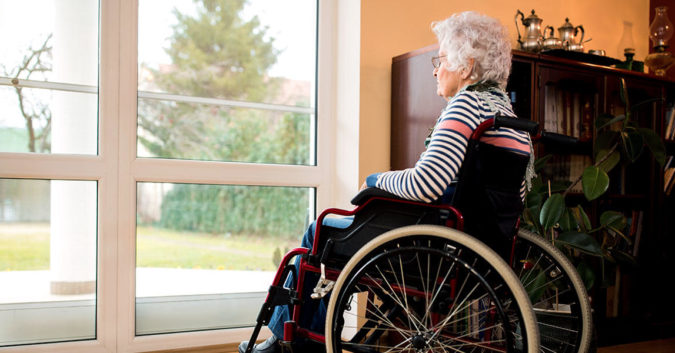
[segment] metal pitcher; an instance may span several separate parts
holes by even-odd
[[[562,41],[560,38],[554,37],[555,31],[553,27],[551,26],[546,26],[544,32],[545,33],[549,32],[548,36],[544,38],[542,46],[544,51],[545,50],[563,49],[563,47]]]
[[[558,30],[563,47],[567,50],[574,51],[583,51],[584,28],[580,25],[575,27],[570,23],[568,18],[566,18],[564,23]],[[576,40],[579,30],[581,33],[579,40]]]
[[[543,37],[541,30],[541,24],[543,20],[536,15],[533,9],[528,17],[524,17],[524,14],[518,9],[514,19],[516,25],[518,36],[518,42],[522,50],[536,52],[540,51],[542,47]],[[518,16],[520,16],[522,24],[525,26],[525,38],[523,39],[520,33],[518,23]]]

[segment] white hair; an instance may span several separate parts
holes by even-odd
[[[470,11],[455,14],[444,20],[431,23],[432,29],[438,39],[440,50],[447,54],[445,60],[447,69],[452,71],[465,70],[470,70],[471,74],[470,78],[477,81],[493,81],[498,83],[501,87],[505,89],[511,66],[511,47],[507,29],[497,20],[491,17]],[[469,59],[474,59],[474,64],[471,68]]]

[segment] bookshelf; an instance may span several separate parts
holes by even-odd
[[[628,220],[624,231],[632,240],[631,248],[625,250],[637,256],[638,265],[606,274],[605,283],[591,291],[597,330],[597,343],[601,346],[675,336],[675,306],[663,307],[669,292],[668,279],[675,269],[672,259],[675,255],[675,192],[668,193],[668,183],[671,175],[675,179],[675,157],[666,170],[654,162],[649,153],[645,154],[630,167],[616,167],[610,174],[610,190],[606,195],[592,202],[587,202],[579,190],[571,195],[572,202],[583,205],[595,225],[604,210],[614,210],[623,213]],[[596,135],[595,118],[604,113],[615,115],[624,113],[620,95],[620,80],[624,79],[629,90],[628,95],[632,103],[655,97],[663,99],[639,106],[632,117],[641,127],[653,129],[663,138],[669,137],[666,146],[666,161],[675,154],[675,135],[667,135],[669,127],[675,130],[675,81],[646,74],[539,54],[514,51],[512,70],[507,89],[516,113],[519,117],[537,121],[547,130],[578,137],[582,141],[573,148],[553,145],[536,146],[537,156],[552,154],[554,159],[546,173],[554,180],[574,180],[596,153],[593,147]],[[437,46],[430,46],[392,58],[391,169],[401,169],[413,166],[424,147],[422,142],[446,103],[435,94],[435,79],[432,75],[430,60],[437,52]]]

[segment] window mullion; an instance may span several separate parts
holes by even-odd
[[[123,352],[131,351],[135,335],[134,325],[135,309],[134,303],[135,295],[135,226],[136,198],[135,177],[132,173],[131,165],[136,157],[137,69],[138,0],[129,1],[119,0],[119,68],[118,77],[119,93],[118,112],[119,130],[117,154],[118,158],[117,183],[118,187],[117,224],[117,290],[116,294],[117,304],[117,320],[116,343],[118,351]]]

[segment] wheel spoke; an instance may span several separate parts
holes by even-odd
[[[415,240],[407,238],[398,238],[389,243],[378,245],[372,258],[360,258],[348,269],[352,274],[332,293],[339,303],[328,308],[339,308],[342,320],[331,319],[336,325],[334,344],[340,344],[342,349],[335,352],[382,353],[440,352],[444,353],[503,352],[513,348],[508,346],[524,340],[515,338],[514,332],[526,332],[520,311],[502,311],[513,303],[524,301],[524,294],[514,298],[514,288],[502,275],[506,267],[495,270],[495,265],[474,251],[443,238],[439,241]],[[363,305],[357,312],[346,312],[351,295],[357,295]],[[518,281],[514,275],[509,281]]]

